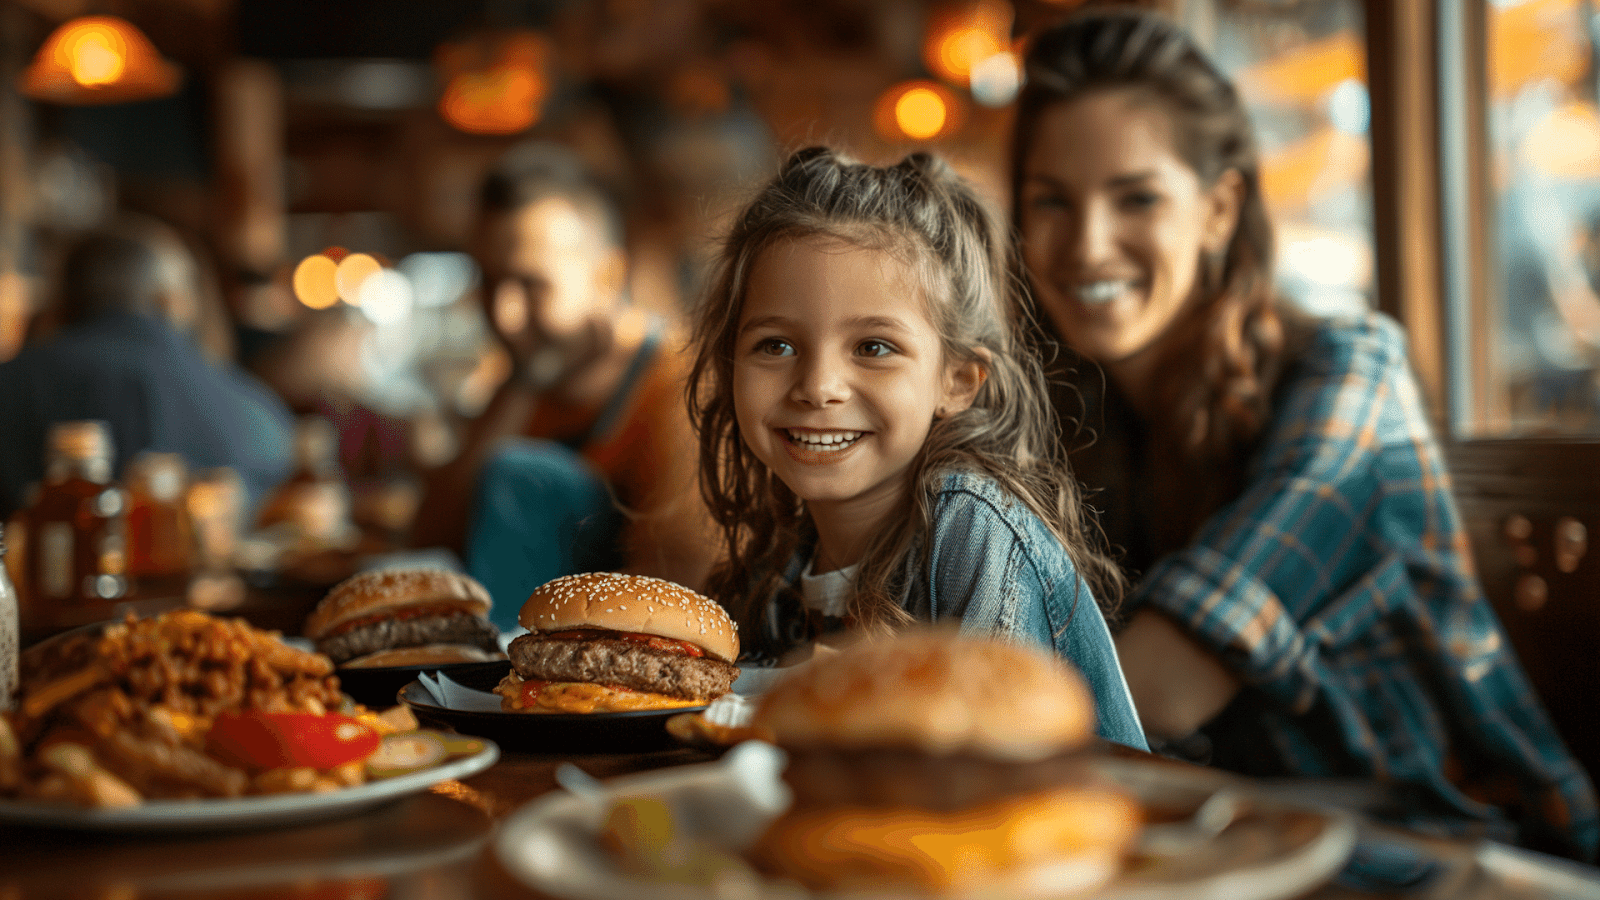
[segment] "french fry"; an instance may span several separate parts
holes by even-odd
[[[97,764],[94,754],[86,747],[80,744],[63,741],[50,744],[40,752],[40,762],[65,779],[74,798],[89,806],[99,808],[117,808],[137,805],[144,799],[137,790]]]
[[[21,705],[22,714],[34,719],[40,719],[60,703],[94,687],[106,679],[108,673],[98,666],[92,666],[62,676],[41,687],[28,691]]]
[[[235,797],[244,795],[251,781],[243,771],[226,765],[197,750],[182,745],[172,746],[139,737],[127,731],[118,731],[100,744],[108,767],[120,773],[130,781],[149,790],[168,785],[180,795]]]

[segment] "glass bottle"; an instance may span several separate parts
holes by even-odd
[[[194,557],[194,532],[185,500],[187,466],[182,456],[174,453],[145,452],[134,458],[128,465],[124,479],[128,501],[127,530],[127,569],[137,592],[143,598],[184,596]]]
[[[258,519],[259,527],[280,530],[291,550],[312,551],[345,547],[353,538],[352,495],[338,462],[338,434],[332,422],[322,416],[304,416],[298,420],[295,434],[296,466],[288,479],[274,489],[263,503]]]
[[[18,595],[4,565],[0,565],[0,712],[12,708],[14,696],[19,682],[20,634],[20,609]],[[6,556],[5,531],[0,527],[0,560]]]
[[[125,549],[126,493],[112,482],[113,451],[108,423],[91,420],[56,423],[48,433],[46,476],[28,513],[28,558],[23,566],[27,579],[24,618],[45,626],[70,627],[110,616],[112,606],[129,594]]]

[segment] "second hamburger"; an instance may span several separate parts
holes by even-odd
[[[530,630],[512,641],[508,649],[513,669],[495,689],[505,711],[537,713],[587,713],[679,708],[703,705],[728,691],[738,675],[739,640],[736,627],[721,606],[705,596],[663,579],[613,573],[589,573],[559,577],[535,590],[520,612],[519,623]]]
[[[317,651],[329,656],[339,668],[368,668],[433,665],[500,659],[497,628],[487,618],[492,602],[485,588],[468,575],[437,568],[417,565],[362,572],[336,585],[305,620],[303,634],[315,642]]]

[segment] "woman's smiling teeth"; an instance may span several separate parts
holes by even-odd
[[[865,433],[860,431],[807,432],[788,430],[786,432],[790,440],[808,449],[823,451],[835,451],[844,449],[854,444]]]

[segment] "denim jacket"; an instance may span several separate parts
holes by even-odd
[[[969,472],[947,475],[933,503],[934,528],[928,539],[926,559],[920,541],[908,558],[903,605],[919,622],[959,621],[962,632],[989,634],[1050,648],[1082,672],[1097,700],[1097,732],[1103,738],[1144,750],[1147,746],[1106,622],[1090,590],[1067,553],[1042,520],[992,480]],[[799,609],[776,598],[769,619],[780,633],[795,634]],[[813,550],[803,546],[787,568],[784,580],[797,587]]]

